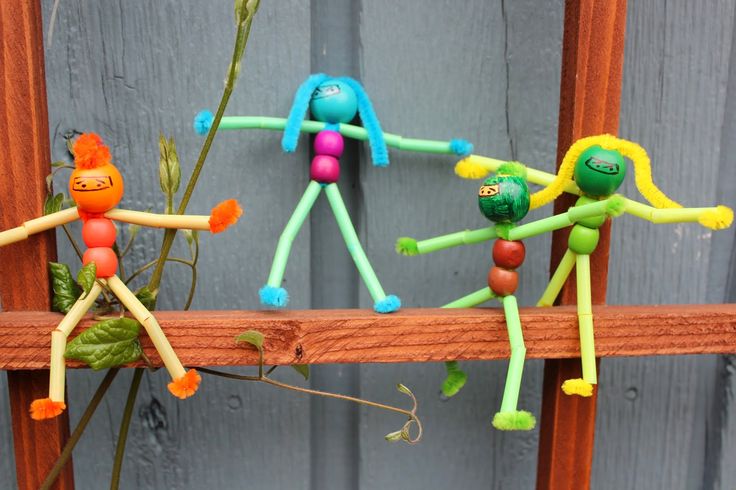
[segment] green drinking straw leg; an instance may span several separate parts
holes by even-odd
[[[489,286],[442,306],[442,308],[470,308],[486,302],[495,297],[495,295],[491,290]]]
[[[377,302],[387,297],[360,243],[341,196],[337,185],[333,183],[328,185],[325,189],[326,194],[348,249],[365,284],[374,302]]]
[[[503,304],[509,338],[511,354],[504,391],[501,407],[501,412],[507,412],[516,411],[520,389],[525,358],[526,351],[523,338],[517,303],[513,294],[500,299]]]
[[[288,222],[281,235],[277,246],[267,285],[277,288],[281,286],[286,265],[291,248],[294,240],[321,191],[321,185],[315,181],[311,181]]]
[[[552,306],[567,278],[575,265],[576,259],[576,254],[568,249],[562,259],[542,296],[536,306]]]
[[[590,268],[590,255],[578,255],[576,259],[577,300],[582,366],[583,376],[583,380],[591,384],[597,384],[597,379],[595,353],[593,321],[591,299]]]

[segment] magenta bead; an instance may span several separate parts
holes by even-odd
[[[326,183],[324,184],[334,183],[338,181],[340,173],[339,161],[335,157],[328,155],[318,155],[313,158],[310,169],[310,178],[320,183]]]
[[[330,155],[338,158],[342,155],[344,148],[344,143],[342,135],[338,132],[333,130],[323,130],[318,133],[314,141],[314,146],[315,154],[322,155]]]

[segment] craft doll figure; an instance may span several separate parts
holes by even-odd
[[[623,198],[625,212],[655,223],[699,222],[703,226],[715,230],[728,228],[734,219],[732,210],[722,205],[706,208],[685,208],[668,198],[652,181],[650,160],[645,150],[637,144],[608,134],[583,138],[574,143],[564,157],[557,176],[534,170],[534,182],[548,186],[539,195],[556,195],[565,190],[581,196],[570,211],[608,198],[613,195],[623,182],[627,170],[626,157],[633,163],[637,188],[652,206]],[[568,248],[540,300],[537,306],[552,306],[572,270],[576,269],[577,308],[581,349],[582,377],[566,380],[561,387],[567,395],[591,396],[597,380],[594,340],[589,257],[596,249],[599,238],[599,229],[605,221],[605,216],[587,218],[574,224],[569,235]],[[461,177],[476,178],[496,166],[497,161],[474,155],[458,163],[456,171]],[[535,233],[536,223],[529,223],[511,231],[518,240]]]
[[[529,411],[517,410],[517,406],[526,352],[516,299],[514,295],[518,285],[518,274],[515,270],[522,265],[525,257],[525,247],[515,234],[516,225],[529,212],[531,200],[526,181],[526,168],[521,164],[510,162],[500,166],[496,175],[485,180],[479,190],[478,203],[482,214],[495,224],[489,227],[473,230],[468,230],[419,241],[409,238],[400,238],[396,245],[397,252],[406,255],[424,254],[455,246],[475,244],[495,239],[492,251],[493,264],[488,274],[488,286],[443,306],[443,308],[466,308],[476,306],[496,297],[503,305],[511,351],[501,408],[493,418],[492,425],[501,430],[532,430],[537,420]],[[526,233],[526,237],[561,228],[588,219],[595,219],[620,212],[623,203],[617,196],[610,199],[572,209],[568,213],[536,222],[533,233]],[[447,376],[442,388],[443,395],[450,397],[457,393],[465,383],[467,376],[457,365],[456,361],[446,362]],[[538,206],[544,203],[535,201]]]
[[[96,134],[88,133],[80,136],[74,144],[75,169],[70,177],[69,192],[77,206],[26,222],[19,227],[0,233],[0,247],[24,239],[29,236],[79,219],[83,221],[82,236],[87,248],[83,256],[83,264],[95,263],[96,269],[96,280],[87,294],[82,294],[52,333],[50,371],[49,397],[33,401],[30,408],[32,418],[39,420],[58,416],[66,407],[64,402],[65,380],[65,366],[64,355],[67,337],[92,306],[105,285],[144,327],[172,379],[167,388],[174,396],[184,399],[197,392],[201,376],[193,369],[185,370],[153,315],[117,275],[118,259],[112,248],[116,237],[115,221],[155,227],[208,230],[216,234],[235,222],[243,212],[235,200],[225,201],[213,209],[210,216],[160,215],[114,208],[122,197],[124,188],[122,176],[112,163],[109,149]]]
[[[283,130],[282,147],[285,152],[294,152],[297,146],[300,131],[317,133],[314,142],[314,155],[310,169],[310,183],[287,224],[279,240],[268,280],[259,292],[262,305],[284,307],[290,298],[282,285],[287,260],[294,240],[320,193],[324,190],[348,249],[374,302],[374,310],[379,313],[388,313],[398,310],[401,304],[397,295],[386,295],[361,245],[344,203],[337,185],[340,174],[340,160],[344,146],[343,136],[369,141],[373,164],[382,168],[389,163],[387,145],[400,149],[421,152],[466,155],[472,151],[472,145],[462,139],[448,142],[407,139],[393,134],[383,133],[370,101],[362,86],[356,81],[348,77],[332,78],[323,74],[310,75],[297,90],[288,119],[259,117],[223,117],[218,129],[247,129],[254,128]],[[194,127],[199,134],[207,134],[214,119],[211,112],[203,111],[195,117]],[[356,114],[360,115],[363,127],[347,124],[355,118]],[[314,120],[304,121],[308,108]]]

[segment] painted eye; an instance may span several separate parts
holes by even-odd
[[[479,196],[482,197],[489,197],[498,194],[499,189],[499,185],[497,184],[493,184],[495,185],[487,185],[481,186],[480,190],[479,191]]]

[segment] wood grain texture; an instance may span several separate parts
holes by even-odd
[[[626,0],[599,2],[588,0],[567,0],[565,7],[557,155],[558,167],[571,144],[579,138],[596,134],[617,132],[621,91],[626,17]],[[561,380],[581,377],[580,361],[553,360],[545,362],[544,392],[542,407],[537,485],[537,489],[570,489],[589,488],[592,467],[596,406],[598,390],[591,397],[582,399],[565,395],[560,388]],[[590,260],[592,304],[605,304],[610,240],[610,221],[600,229],[600,241]],[[570,228],[553,232],[550,271],[554,271],[567,250]],[[576,304],[575,278],[571,275],[558,296],[557,304]],[[574,196],[564,195],[554,202],[555,213],[565,212],[575,201]],[[560,432],[560,427],[575,420],[575,430]]]
[[[267,364],[295,364],[415,362],[434,362],[448,360],[487,360],[508,358],[509,352],[503,315],[501,309],[405,309],[392,315],[378,315],[365,310],[309,310],[280,313],[257,311],[231,311],[157,312],[156,317],[183,363],[192,366],[232,366],[257,364],[257,352],[236,344],[235,337],[246,330],[255,329],[265,334],[265,360]],[[606,357],[732,353],[736,352],[736,304],[698,306],[600,306],[594,308],[599,355]],[[0,369],[42,369],[48,366],[49,334],[61,318],[59,314],[39,312],[0,312]],[[577,318],[574,307],[524,308],[520,311],[527,347],[527,357],[531,359],[557,359],[579,357]],[[143,348],[155,366],[162,365],[147,336],[141,336]],[[92,324],[88,317],[69,337],[74,337]],[[69,367],[79,367],[82,363],[67,361]]]
[[[4,2],[0,6],[0,36],[3,40],[0,49],[0,145],[4,150],[3,178],[0,182],[0,230],[14,227],[26,220],[42,215],[45,195],[45,177],[49,171],[49,148],[41,10],[40,1]],[[48,397],[47,373],[20,371],[8,374],[8,389],[14,439],[16,476],[19,489],[36,489],[56,460],[69,434],[68,413],[40,424],[31,420],[28,409],[32,400]],[[45,233],[22,242],[0,249],[0,299],[3,310],[44,310],[50,307],[48,268],[44,264],[56,258],[53,233]],[[57,480],[55,488],[72,489],[74,485],[72,464],[68,464]]]

